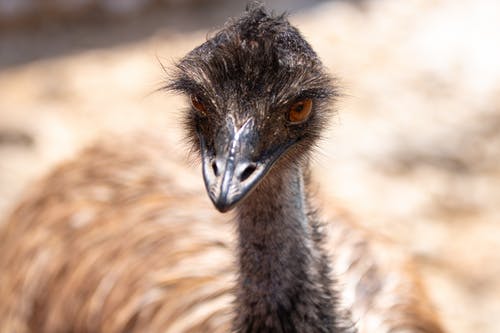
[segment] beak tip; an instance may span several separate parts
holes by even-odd
[[[231,208],[230,206],[226,205],[222,205],[216,204],[215,206],[218,211],[222,213],[224,213],[228,212]]]
[[[215,207],[219,212],[224,213],[225,213],[232,209],[234,205],[234,203],[228,201],[220,197],[218,198],[212,198],[212,201]]]
[[[225,213],[234,208],[241,198],[241,196],[230,193],[231,183],[221,185],[217,180],[206,177],[205,179],[205,183],[210,199],[217,210],[222,213]]]

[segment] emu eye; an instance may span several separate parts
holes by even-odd
[[[289,108],[288,115],[288,120],[292,123],[300,123],[306,120],[310,114],[312,109],[312,99],[308,98],[306,98],[295,103]]]
[[[207,111],[205,106],[200,100],[197,96],[193,95],[191,97],[191,103],[192,107],[202,114],[205,115],[207,114]]]

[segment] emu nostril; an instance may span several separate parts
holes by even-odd
[[[216,161],[215,160],[212,162],[212,166],[215,176],[219,176],[219,172]]]
[[[256,170],[256,166],[253,164],[249,164],[251,165],[247,166],[241,174],[240,177],[240,181],[244,181]]]

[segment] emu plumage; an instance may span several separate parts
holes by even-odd
[[[193,176],[179,169],[180,161],[163,158],[168,149],[160,139],[143,139],[140,145],[98,145],[57,169],[33,189],[14,212],[0,235],[0,270],[4,273],[0,282],[1,332],[225,332],[231,329],[237,332],[370,332],[442,332],[404,255],[390,252],[391,246],[370,238],[366,233],[341,220],[326,225],[320,222],[309,197],[309,156],[327,123],[335,93],[333,82],[312,49],[285,17],[269,14],[262,6],[253,6],[240,18],[230,22],[217,34],[180,61],[167,88],[186,94],[192,101],[192,107],[186,111],[186,132],[202,162],[205,187],[214,205],[222,212],[235,208],[235,222],[226,216],[216,215],[200,192],[186,189],[182,183]],[[298,122],[289,115],[292,105],[309,100],[312,109]],[[232,265],[231,222],[236,224],[238,264]],[[339,283],[334,283],[330,267],[338,274]],[[329,230],[330,239],[324,237],[325,230]]]

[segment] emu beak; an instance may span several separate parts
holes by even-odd
[[[256,137],[253,119],[249,119],[244,125],[239,128],[235,128],[233,117],[229,117],[226,128],[217,135],[214,151],[210,152],[206,145],[204,140],[200,137],[202,156],[203,173],[206,189],[211,200],[217,209],[221,212],[226,212],[230,210],[253,190],[262,179],[273,163],[267,160],[261,161],[252,161],[252,156],[254,156]]]

